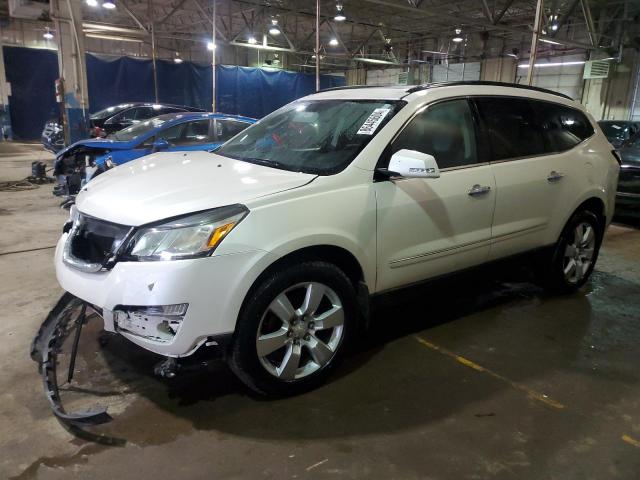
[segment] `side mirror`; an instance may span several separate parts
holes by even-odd
[[[432,155],[412,150],[402,149],[392,155],[387,172],[391,175],[395,174],[407,178],[440,178],[440,171],[435,158]]]
[[[168,149],[170,146],[169,142],[166,139],[162,138],[158,138],[153,142],[152,147],[152,151],[156,152]]]

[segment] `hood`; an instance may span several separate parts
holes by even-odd
[[[110,139],[101,139],[97,138],[95,139],[88,139],[79,141],[60,151],[57,155],[62,155],[73,149],[80,147],[115,150],[126,150],[134,148],[139,140],[134,141],[132,142],[118,141]]]
[[[235,160],[206,152],[166,152],[153,154],[119,166],[100,175],[86,185],[76,198],[76,204],[80,212],[115,223],[137,226],[171,217],[227,205],[243,203],[256,198],[305,185],[314,179],[317,175],[282,170]]]

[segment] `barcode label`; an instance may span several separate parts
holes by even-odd
[[[378,108],[373,111],[360,128],[357,132],[358,135],[372,135],[390,111],[390,109],[386,108]]]

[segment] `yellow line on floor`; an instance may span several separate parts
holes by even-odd
[[[623,441],[633,446],[640,448],[640,440],[635,439],[625,434],[621,437]]]
[[[416,336],[417,341],[428,348],[451,358],[455,360],[459,363],[476,371],[481,372],[500,380],[508,384],[514,388],[525,393],[531,398],[556,409],[564,409],[566,406],[552,399],[545,395],[513,381],[501,375],[455,353],[445,348],[435,344],[421,337]]]

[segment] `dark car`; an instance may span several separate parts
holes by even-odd
[[[603,120],[598,122],[603,132],[611,144],[616,148],[620,147],[637,133],[640,132],[640,122],[630,121],[607,120]]]
[[[121,130],[141,121],[156,117],[164,114],[184,112],[204,112],[204,110],[194,107],[166,104],[160,104],[133,102],[109,107],[90,115],[90,137],[103,137]],[[54,119],[47,121],[42,133],[42,145],[49,151],[56,153],[64,148],[64,133],[59,119]]]
[[[625,216],[640,217],[640,131],[624,143],[618,150],[619,155],[621,159],[621,167],[616,198],[616,213]]]

